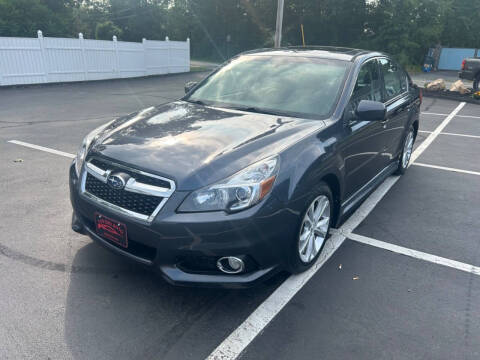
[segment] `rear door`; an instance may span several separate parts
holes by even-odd
[[[383,123],[379,121],[365,121],[358,118],[354,112],[361,100],[382,101],[383,93],[383,87],[378,65],[377,59],[370,59],[362,65],[359,71],[354,89],[349,103],[345,111],[344,120],[345,141],[342,153],[345,167],[346,197],[350,197],[382,170],[386,166],[386,162],[382,157],[382,152],[385,146],[385,141],[383,133]]]
[[[395,159],[399,153],[405,130],[409,118],[409,114],[412,109],[412,101],[408,89],[408,80],[406,72],[397,64],[391,59],[385,57],[379,59],[380,70],[383,81],[383,101],[387,109],[387,113],[386,120],[383,125],[384,127],[384,148],[383,152],[384,160],[388,162]]]

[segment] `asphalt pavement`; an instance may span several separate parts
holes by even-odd
[[[201,79],[206,73],[189,73],[149,78],[0,89],[0,359],[204,359],[227,340],[231,334],[243,326],[251,336],[237,341],[240,357],[248,359],[480,359],[480,189],[480,107],[466,103],[453,117],[449,117],[459,106],[458,102],[425,98],[416,145],[419,155],[415,164],[378,199],[362,221],[323,265],[290,294],[291,300],[271,314],[271,319],[255,327],[255,313],[269,301],[275,303],[278,292],[292,279],[283,273],[265,284],[246,290],[197,289],[173,287],[141,267],[127,262],[70,229],[71,209],[68,192],[68,169],[71,158],[10,143],[15,140],[74,154],[83,138],[89,131],[115,117],[176,99],[181,96],[185,82]],[[418,150],[424,140],[428,146]]]

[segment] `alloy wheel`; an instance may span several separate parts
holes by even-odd
[[[412,130],[408,133],[408,134],[405,140],[403,152],[402,157],[402,165],[404,169],[408,166],[411,156],[413,150],[414,138],[414,134]]]
[[[326,239],[330,221],[330,202],[327,196],[323,195],[320,195],[311,203],[304,216],[300,230],[298,246],[299,257],[303,263],[310,263],[317,255],[321,249]]]

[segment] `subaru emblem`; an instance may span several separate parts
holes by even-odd
[[[116,190],[120,190],[124,188],[126,184],[126,182],[122,176],[113,174],[114,175],[109,175],[107,179],[107,184],[112,188]]]

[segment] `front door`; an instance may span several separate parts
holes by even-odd
[[[387,58],[380,58],[379,61],[381,74],[383,78],[384,88],[383,100],[387,109],[387,113],[386,120],[384,124],[385,134],[388,140],[385,144],[384,156],[389,160],[395,160],[399,154],[405,133],[405,127],[408,123],[408,119],[412,104],[408,90],[408,79],[406,74],[399,65]]]
[[[374,177],[388,164],[383,155],[383,151],[385,147],[383,122],[377,121],[365,121],[358,118],[354,112],[361,100],[382,101],[383,91],[383,86],[379,70],[378,64],[376,59],[372,59],[363,64],[359,71],[354,89],[349,103],[345,111],[344,120],[344,124],[345,140],[342,148],[345,170],[345,194],[347,199],[360,189]]]

